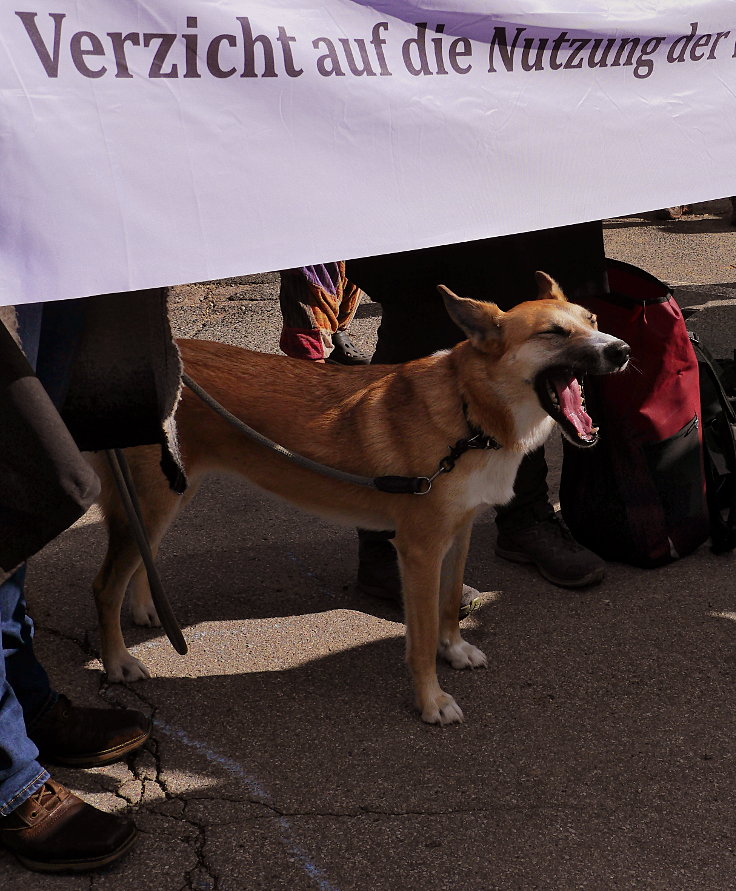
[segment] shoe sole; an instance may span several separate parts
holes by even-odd
[[[605,576],[605,569],[598,569],[578,579],[564,579],[554,576],[543,568],[539,563],[530,558],[524,553],[511,551],[496,547],[495,554],[508,561],[519,564],[533,565],[544,578],[558,587],[571,588],[580,588],[592,586],[601,582]]]
[[[12,851],[18,861],[27,868],[36,872],[59,873],[80,873],[99,869],[112,863],[124,856],[131,848],[137,838],[137,829],[134,828],[130,836],[114,851],[101,857],[87,859],[66,861],[37,861]]]
[[[149,739],[152,729],[151,725],[147,730],[138,737],[107,751],[71,757],[56,755],[52,753],[41,752],[40,760],[56,765],[81,769],[103,766],[122,760],[129,754],[141,747]]]

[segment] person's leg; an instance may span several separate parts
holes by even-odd
[[[5,617],[3,636],[6,676],[22,709],[28,735],[46,760],[69,766],[91,767],[119,760],[142,745],[150,734],[150,722],[140,711],[127,709],[118,710],[76,707],[52,689],[46,672],[36,658],[33,647],[34,625],[28,613],[24,592],[25,566],[7,583],[0,587],[0,607]],[[62,406],[68,389],[75,352],[83,332],[84,318],[80,303],[75,300],[55,303],[28,305],[17,308],[19,335],[26,355],[57,408]]]
[[[571,300],[607,291],[602,225],[596,222],[399,254],[348,261],[346,275],[382,305],[382,316],[374,362],[387,363],[407,361],[456,344],[463,335],[448,317],[435,286],[441,282],[460,295],[495,302],[504,310],[536,295],[535,271],[540,269],[555,277]],[[520,562],[532,562],[546,578],[560,585],[583,586],[601,580],[606,569],[598,556],[576,544],[553,511],[548,498],[547,467],[542,449],[523,459],[516,477],[514,500],[497,510],[500,540],[499,555]],[[360,533],[359,578],[378,588],[384,576],[387,584],[397,575],[391,564],[387,533]]]
[[[382,314],[375,351],[370,364],[397,364],[425,356],[439,349],[451,347],[462,338],[462,333],[449,318],[439,295],[431,285],[435,275],[431,268],[425,269],[425,265],[434,266],[434,258],[426,250],[388,257],[349,261],[346,265],[347,277],[356,276],[358,284],[364,289],[369,285],[373,290],[368,294],[372,299],[382,303]],[[358,529],[358,562],[357,585],[361,592],[375,598],[401,604],[401,582],[397,555],[392,542],[394,535],[392,530],[379,531]],[[467,616],[476,607],[477,589],[464,585],[460,615]],[[417,273],[410,282],[403,278],[407,265]]]
[[[346,332],[360,299],[360,290],[346,279],[344,261],[330,263],[284,270],[280,274],[280,289],[279,298],[283,321],[280,343],[281,350],[288,356],[320,362],[329,359],[344,364],[364,364],[368,361],[356,348]]]
[[[26,569],[24,565],[0,589],[0,613],[3,617],[3,647],[6,678],[22,708],[26,725],[38,719],[58,702],[58,695],[51,688],[47,674],[36,658],[33,649],[34,626],[31,618],[27,613],[24,592]],[[16,308],[19,337],[27,359],[35,370],[38,366],[44,318],[47,311],[42,303],[22,305]],[[65,391],[71,359],[64,359],[66,374],[56,376],[57,387],[62,387],[58,395]],[[54,379],[53,373],[47,362],[47,377]],[[67,353],[74,353],[71,343]],[[77,340],[76,333],[73,338],[75,345]],[[48,384],[42,381],[48,390]]]
[[[546,519],[554,513],[549,503],[547,477],[548,469],[543,446],[523,457],[518,471],[514,487],[514,497],[508,504],[496,506],[496,523],[499,528],[511,532],[531,526],[535,523]]]
[[[25,566],[0,587],[0,614],[3,618],[2,637],[5,679],[21,709],[28,738],[47,760],[67,766],[87,767],[98,766],[120,760],[143,744],[150,734],[150,721],[139,711],[126,709],[88,708],[73,706],[66,697],[55,692],[50,685],[47,673],[36,657],[33,648],[34,624],[27,612],[24,592]]]
[[[555,584],[564,587],[585,587],[601,581],[605,573],[605,564],[599,557],[576,542],[549,502],[547,495],[547,465],[541,448],[525,456],[519,468],[514,487],[514,497],[510,503],[496,508],[497,541],[495,548],[496,554],[509,561],[534,565],[543,577]]]
[[[337,326],[337,302],[334,292],[334,283],[326,271],[327,266],[315,267],[303,267],[281,271],[279,299],[283,322],[279,345],[281,350],[290,357],[322,362],[330,352],[332,332]]]
[[[35,362],[36,373],[52,401],[59,410],[63,407],[71,381],[71,372],[84,330],[85,320],[85,301],[67,300],[42,304],[43,314],[39,337],[37,358]],[[26,341],[21,324],[20,337],[25,347]]]
[[[31,617],[27,614],[24,590],[26,567],[22,566],[7,582],[0,586],[0,615],[3,619],[2,636],[5,675],[22,709],[26,726],[38,719],[56,703],[58,696],[51,688],[47,673],[35,657],[33,648],[34,626]]]
[[[23,708],[6,674],[6,664],[13,662],[15,671],[20,671],[22,663],[36,680],[37,687],[32,690],[35,706],[43,705],[43,691],[49,691],[48,680],[39,664],[32,659],[24,660],[23,655],[30,643],[32,628],[25,620],[24,610],[18,606],[23,600],[23,571],[15,573],[0,586],[0,628],[2,632],[3,657],[0,661],[0,844],[12,851],[26,867],[47,871],[86,870],[103,866],[125,853],[134,840],[136,829],[131,821],[101,812],[82,801],[51,778],[38,761],[38,749],[27,734]]]
[[[39,762],[39,750],[27,731],[26,722],[29,715],[37,718],[53,709],[54,698],[45,672],[32,653],[33,626],[25,613],[23,591],[25,570],[21,569],[0,586],[0,629],[2,633],[3,657],[0,661],[0,844],[12,851],[26,867],[47,871],[87,870],[101,867],[126,853],[135,838],[136,830],[132,821],[99,811],[51,779],[50,774]],[[22,704],[18,692],[25,698]]]
[[[333,363],[348,365],[361,365],[370,363],[370,358],[357,347],[350,335],[349,328],[354,318],[362,296],[362,290],[346,278],[344,270],[345,264],[341,262],[342,280],[342,291],[339,304],[337,323],[337,328],[332,337],[333,350],[328,360]]]
[[[0,586],[0,627],[3,651],[0,667],[0,844],[12,851],[24,866],[44,871],[84,871],[104,866],[126,853],[137,835],[133,821],[99,811],[54,781],[38,761],[41,748],[45,758],[81,767],[80,753],[93,764],[110,762],[145,741],[150,730],[137,728],[131,733],[131,715],[149,724],[141,714],[127,711],[74,709],[66,698],[55,693],[33,650],[34,625],[27,613],[24,593],[25,567],[19,569]],[[65,396],[72,353],[82,324],[79,319],[62,329],[67,337],[49,335],[57,360],[46,365],[49,383],[59,404]],[[34,366],[42,358],[39,354],[44,318],[42,305],[19,308],[19,331],[27,357]],[[111,724],[97,719],[97,714],[114,714],[114,734],[110,734]],[[124,724],[127,747],[119,745],[120,726]],[[134,746],[129,745],[134,733],[138,735]]]
[[[26,567],[22,566],[7,582],[0,586],[0,615],[3,621],[2,636],[5,675],[22,710],[26,724],[37,718],[54,705],[59,697],[51,688],[47,674],[36,658],[33,649],[34,626],[31,617],[27,615],[24,591]],[[18,332],[26,357],[33,368],[37,367],[44,313],[44,304],[26,304],[17,308]]]
[[[533,564],[547,580],[564,587],[584,587],[601,581],[605,574],[605,563],[596,555],[576,542],[549,503],[547,480],[547,466],[542,448],[524,458],[517,473],[512,502],[497,509],[496,521],[498,530],[496,553],[503,558],[516,562]],[[608,289],[602,226],[598,221],[555,229],[521,234],[508,239],[506,250],[513,259],[511,267],[517,270],[527,298],[532,296],[534,270],[540,269],[552,275],[560,284],[568,299],[573,301],[604,292]]]
[[[18,611],[14,605],[22,596],[23,570],[13,575],[0,586],[0,629],[2,633],[3,657],[0,661],[0,817],[5,817],[31,797],[48,779],[49,775],[38,762],[38,750],[27,736],[23,709],[6,674],[7,654],[13,656],[26,633],[25,629],[19,626]],[[44,685],[41,678],[40,690]],[[37,701],[41,703],[42,695]]]

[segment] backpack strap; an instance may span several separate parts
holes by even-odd
[[[736,410],[723,385],[722,377],[716,361],[694,332],[687,331],[698,360],[701,378],[704,372],[716,397],[722,413],[722,423],[717,423],[718,417],[702,417],[703,456],[706,479],[706,490],[711,530],[712,550],[716,553],[724,553],[736,548],[736,482],[731,485],[727,504],[728,514],[725,520],[722,514],[723,504],[719,496],[722,479],[711,452],[710,437],[716,438],[728,471],[736,478]]]

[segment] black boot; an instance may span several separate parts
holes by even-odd
[[[549,516],[537,519],[524,528],[505,530],[499,527],[496,554],[512,562],[533,564],[544,578],[558,586],[576,588],[597,584],[604,578],[606,569],[604,561],[591,551],[576,542],[559,515],[550,510]]]
[[[401,582],[397,554],[391,540],[395,534],[391,531],[376,531],[359,529],[359,561],[357,581],[357,589],[365,595],[393,603],[401,609],[402,603]],[[461,602],[459,618],[464,618],[480,606],[479,592],[474,588],[464,584]]]

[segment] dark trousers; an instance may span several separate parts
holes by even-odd
[[[465,336],[446,313],[436,285],[444,284],[460,296],[492,301],[505,311],[518,303],[536,297],[535,270],[543,270],[556,279],[570,300],[607,291],[602,225],[599,221],[564,227],[375,257],[350,260],[346,263],[346,276],[382,306],[382,315],[376,351],[371,361],[378,363],[401,363],[453,346]],[[551,513],[548,499],[547,470],[543,449],[539,449],[522,460],[514,487],[515,497],[507,506],[497,508],[497,525],[509,531],[526,527]]]

